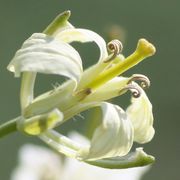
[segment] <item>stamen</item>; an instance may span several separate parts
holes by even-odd
[[[123,48],[123,46],[121,42],[118,40],[116,39],[111,41],[107,44],[107,48],[110,53],[112,53],[105,61],[104,59],[104,63],[110,62],[111,61],[115,59],[117,55],[119,55],[121,52]]]
[[[121,94],[123,90],[124,91],[130,90],[133,97],[136,98],[140,97],[142,93],[140,88],[138,86],[131,84],[129,84],[123,88],[120,92]]]
[[[154,46],[146,40],[144,39],[140,39],[139,41],[135,52],[122,61],[121,61],[114,66],[104,71],[85,87],[85,88],[89,88],[93,90],[106,83],[106,82],[119,75],[126,71],[140,62],[144,59],[154,54],[156,50]]]
[[[144,75],[140,74],[134,74],[130,80],[129,83],[131,83],[133,81],[141,81],[140,84],[140,86],[144,89],[151,87],[150,86],[150,80],[148,79],[149,78]]]

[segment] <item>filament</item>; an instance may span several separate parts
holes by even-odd
[[[123,88],[120,92],[120,94],[123,90],[124,91],[130,90],[131,93],[134,98],[137,98],[141,96],[141,90],[137,85],[131,84],[129,84]]]
[[[133,81],[141,81],[140,84],[140,86],[144,89],[151,87],[150,86],[150,82],[149,78],[144,75],[140,74],[134,74],[130,80],[129,83],[131,83]]]

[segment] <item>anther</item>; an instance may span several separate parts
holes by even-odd
[[[133,97],[136,98],[140,97],[142,92],[141,93],[141,89],[137,86],[133,84],[128,84],[128,85],[124,87],[121,91],[121,92],[124,91],[130,90]]]
[[[83,99],[92,93],[92,89],[90,88],[85,88],[87,89],[83,89],[74,93],[74,96],[78,97],[79,101],[83,100]]]
[[[123,46],[121,42],[118,40],[117,39],[110,41],[107,45],[107,47],[108,51],[112,54],[105,60],[104,61],[105,63],[109,62],[116,58],[116,56],[120,54],[123,48]]]
[[[149,78],[144,75],[140,74],[134,74],[130,80],[129,83],[131,83],[133,81],[140,81],[140,86],[144,89],[151,87],[150,86],[150,82]]]

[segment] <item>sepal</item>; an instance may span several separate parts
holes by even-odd
[[[137,167],[145,166],[151,164],[155,162],[155,158],[153,156],[146,154],[143,150],[143,148],[137,148],[135,152],[132,152],[125,156],[121,157],[107,158],[94,161],[84,161],[87,163],[96,166],[104,168],[113,169],[123,169]]]
[[[51,112],[35,116],[26,119],[24,118],[20,119],[17,123],[17,126],[20,131],[25,133],[29,135],[38,135],[50,129],[54,128],[57,124],[63,120],[63,114],[57,109],[55,109],[51,111]]]

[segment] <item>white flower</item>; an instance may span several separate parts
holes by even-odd
[[[120,53],[122,46],[118,40],[114,40],[108,44],[109,55],[106,48],[106,44],[102,37],[92,31],[85,29],[74,28],[65,18],[61,26],[56,29],[55,33],[51,33],[47,30],[43,33],[35,33],[29,39],[25,41],[20,50],[18,50],[8,67],[10,71],[14,72],[15,76],[19,76],[23,71],[23,76],[21,96],[22,118],[18,125],[19,129],[24,132],[33,135],[37,135],[49,145],[58,151],[70,157],[76,158],[80,160],[88,161],[97,160],[104,158],[109,158],[128,154],[134,141],[141,143],[145,143],[151,140],[154,134],[152,109],[151,104],[144,91],[138,84],[134,83],[135,80],[141,80],[143,83],[142,87],[149,86],[149,82],[148,78],[142,75],[134,75],[127,78],[118,76],[147,57],[152,55],[156,52],[154,46],[144,39],[139,40],[136,51],[126,59]],[[55,126],[61,124],[77,114],[88,109],[98,106],[102,109],[102,118],[101,123],[96,129],[90,143],[84,146],[58,133],[51,129]],[[33,100],[33,92],[35,77],[35,73],[56,74],[68,77],[70,80],[51,91],[41,95]],[[99,61],[95,65],[84,71],[83,70],[81,57],[77,51],[69,44],[74,41],[85,42],[90,42],[94,41],[98,46],[100,50],[100,54]],[[107,100],[125,93],[128,89],[132,92],[133,98],[132,103],[125,113],[119,106],[104,102]],[[57,115],[52,119],[57,124],[49,123],[49,116],[46,112],[51,113],[58,109],[61,115],[58,119]],[[32,133],[30,124],[35,122],[33,116],[37,117],[35,125],[39,131],[32,129]],[[41,126],[41,121],[47,122],[44,129],[44,122]]]
[[[143,175],[150,169],[150,166],[121,170],[112,170],[95,167],[82,162],[77,161],[73,159],[67,158],[64,160],[62,160],[62,157],[53,152],[46,148],[40,146],[27,144],[23,146],[20,150],[19,155],[19,161],[18,166],[13,172],[11,176],[11,180],[79,180],[83,179],[90,180],[94,179],[103,180],[126,180],[124,179],[133,180],[140,180]]]
[[[39,146],[28,144],[22,147],[19,152],[19,160],[18,167],[13,171],[11,180],[59,180],[63,172],[63,165],[62,158],[52,151],[46,148]]]

